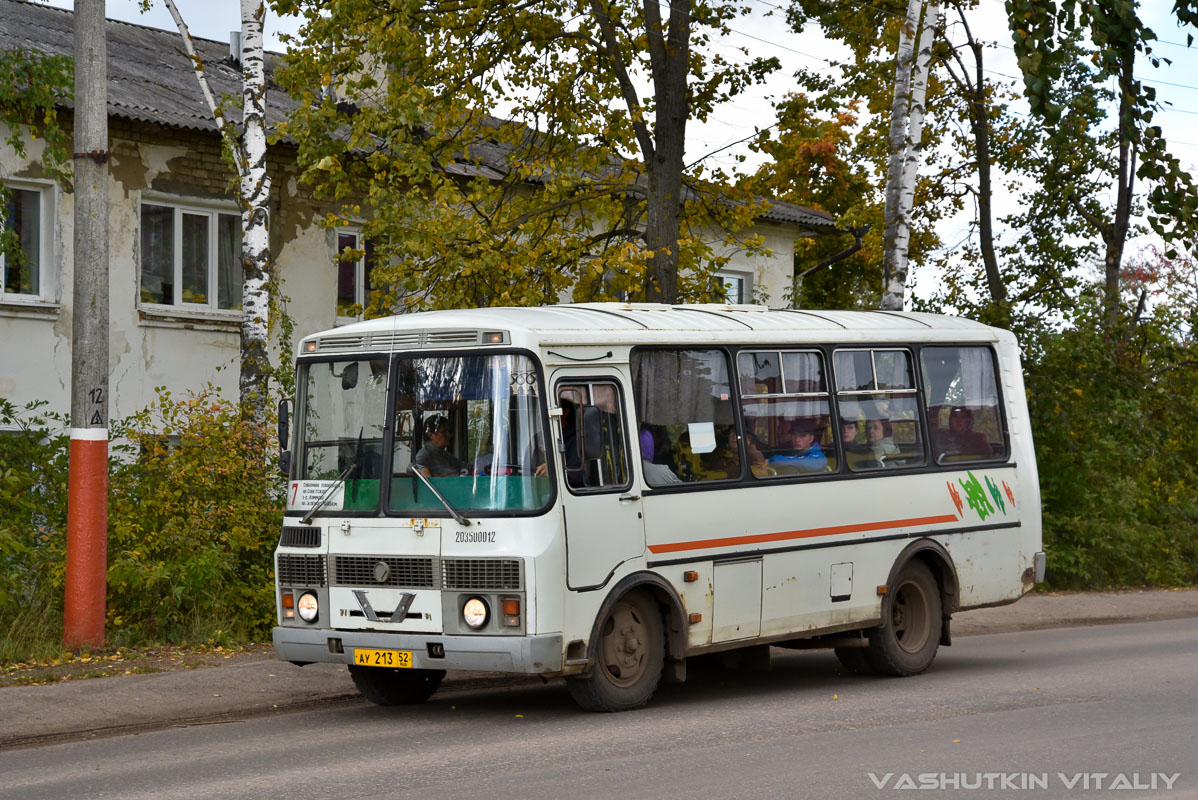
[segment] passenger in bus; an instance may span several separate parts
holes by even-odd
[[[817,433],[816,426],[810,421],[800,420],[793,423],[790,434],[793,450],[773,455],[769,458],[768,463],[776,467],[796,469],[801,472],[823,472],[828,466],[827,458],[816,439]]]
[[[943,454],[955,455],[988,456],[992,454],[992,450],[983,433],[973,429],[973,413],[968,407],[958,406],[951,409],[949,417],[949,428],[940,437],[940,449]]]
[[[413,461],[414,467],[420,470],[425,476],[438,477],[468,475],[469,471],[467,464],[449,451],[451,436],[449,419],[442,415],[434,415],[425,421],[426,443],[417,453]]]
[[[893,429],[889,420],[885,418],[875,418],[867,421],[866,428],[866,435],[868,444],[873,456],[881,465],[886,466],[886,458],[899,455],[900,451],[893,439]]]
[[[658,464],[652,461],[655,454],[655,445],[652,433],[647,430],[641,430],[639,438],[640,447],[642,454],[642,468],[646,482],[651,486],[659,486],[675,484],[681,484],[682,480],[666,465]]]
[[[856,420],[841,419],[841,444],[849,469],[858,470],[877,468],[880,464],[874,459],[870,446],[861,435],[859,424]]]
[[[851,420],[841,420],[842,444],[846,451],[860,449],[862,444],[859,438],[859,433],[858,422]]]
[[[748,456],[750,469],[754,475],[760,477],[775,474],[767,465],[766,459],[759,442],[754,434],[747,432],[744,437]],[[735,430],[731,429],[728,435],[729,448],[735,453],[737,445],[737,436]]]

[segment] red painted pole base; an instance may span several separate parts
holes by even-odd
[[[102,429],[72,429],[70,445],[67,547],[63,641],[65,647],[74,650],[85,646],[102,647],[105,637],[106,576],[108,489],[108,450],[107,431]]]

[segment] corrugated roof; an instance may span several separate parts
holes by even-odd
[[[107,23],[108,104],[111,117],[190,130],[215,132],[215,125],[177,31],[153,28],[109,19]],[[73,56],[73,12],[20,0],[0,0],[0,50],[26,49],[57,55]],[[230,59],[229,43],[193,37],[194,46],[205,67],[205,72],[214,96],[241,96],[241,67]],[[471,160],[461,159],[447,167],[450,174],[486,176],[497,179],[507,172],[511,147],[482,138],[469,146]],[[763,221],[794,225],[824,233],[836,229],[833,217],[825,212],[771,199],[769,208],[758,217]],[[267,125],[273,129],[298,104],[270,81],[274,65],[282,55],[267,53]],[[235,106],[229,107],[227,119],[239,124],[241,111]]]
[[[179,33],[107,19],[106,36],[108,63],[108,108],[111,116],[141,122],[155,123],[190,130],[216,131],[215,122],[199,89],[192,64],[185,51]],[[73,56],[73,12],[20,0],[0,0],[0,50],[37,50],[54,55]],[[241,96],[241,68],[230,59],[228,43],[193,37],[194,46],[203,63],[213,93],[218,99],[225,94]],[[270,82],[273,62],[280,56],[272,53],[267,55],[267,124],[273,128],[297,104]],[[227,110],[229,120],[240,123],[240,109],[232,107]]]

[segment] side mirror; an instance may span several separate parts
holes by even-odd
[[[290,450],[283,450],[280,454],[279,466],[280,474],[290,479],[292,454]]]
[[[354,389],[357,385],[358,381],[359,363],[355,361],[347,365],[343,370],[341,377],[341,387],[345,392]]]
[[[277,426],[279,444],[280,450],[286,450],[288,445],[289,431],[289,413],[290,401],[287,399],[280,399],[278,406],[278,411],[277,415],[278,421]]]

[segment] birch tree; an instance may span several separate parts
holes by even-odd
[[[242,315],[240,337],[239,395],[243,410],[258,421],[262,419],[266,404],[270,367],[268,350],[270,253],[269,248],[269,204],[271,184],[266,165],[265,97],[266,93],[263,24],[266,9],[264,0],[241,0],[242,125],[239,132],[228,119],[225,107],[216,101],[207,79],[203,61],[196,53],[191,36],[174,0],[164,0],[178,28],[201,90],[212,114],[226,152],[237,174],[242,225]]]
[[[934,36],[941,17],[939,3],[933,2],[924,12],[921,0],[910,0],[900,35],[889,142],[889,162],[886,197],[883,261],[883,291],[881,309],[902,311],[907,282],[911,208],[913,201],[916,175],[920,161],[926,93]],[[919,27],[918,54],[913,54],[913,41]]]

